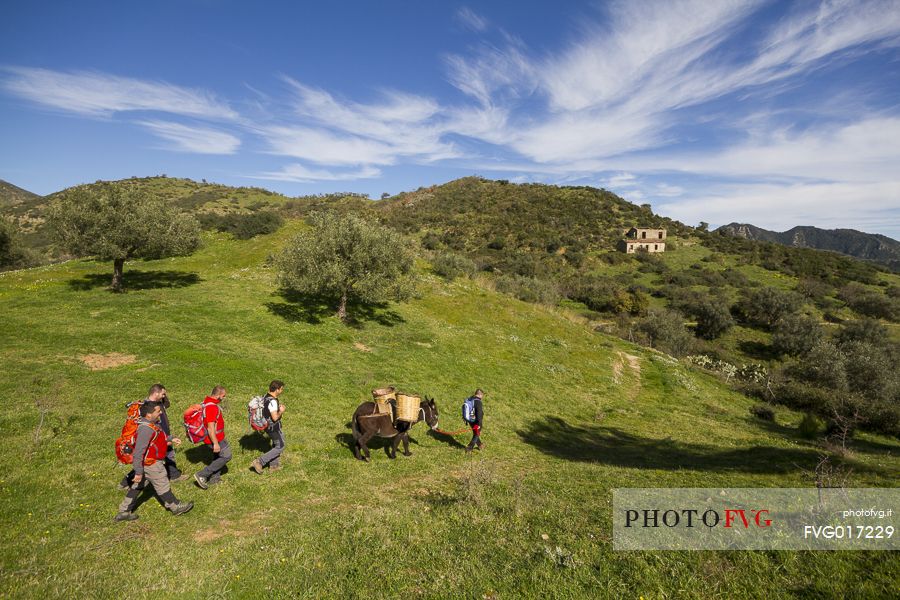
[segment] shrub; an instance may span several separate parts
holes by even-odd
[[[439,247],[440,243],[440,237],[435,232],[429,231],[423,237],[421,243],[424,248],[430,250],[435,250]]]
[[[750,407],[749,412],[756,417],[762,420],[771,422],[775,422],[775,412],[770,406],[762,405],[757,404]]]
[[[798,433],[803,439],[815,439],[820,433],[822,426],[821,422],[813,413],[807,412],[797,427]]]
[[[283,219],[278,213],[271,211],[259,211],[250,213],[230,213],[222,215],[214,213],[206,213],[198,215],[201,225],[206,229],[212,229],[231,234],[238,239],[249,239],[256,236],[276,232],[283,224]]]
[[[745,294],[736,306],[736,310],[746,322],[766,328],[771,328],[783,318],[799,309],[802,303],[796,294],[769,287],[764,287]]]
[[[661,349],[675,356],[683,356],[690,353],[693,347],[693,337],[684,325],[682,315],[674,311],[662,309],[664,310],[650,310],[647,316],[638,321],[636,329],[644,335],[650,347]]]
[[[546,281],[519,275],[505,275],[500,277],[496,281],[496,288],[499,292],[514,296],[519,299],[527,302],[547,304],[551,305],[556,304],[559,298],[559,293],[554,285]]]
[[[697,321],[696,332],[698,336],[704,339],[710,340],[718,338],[726,332],[734,325],[734,321],[725,302],[717,302],[705,301],[693,307],[691,312]]]
[[[791,356],[803,356],[809,353],[823,338],[824,332],[817,320],[811,317],[798,315],[788,315],[777,323],[772,339],[772,346],[777,352]]]
[[[475,263],[466,257],[451,253],[442,253],[433,261],[432,268],[435,273],[449,280],[452,280],[462,276],[470,276],[475,273],[476,269]]]
[[[888,338],[888,329],[876,320],[872,319],[864,318],[848,322],[842,326],[836,337],[838,344],[842,346],[852,342],[863,342],[878,346],[883,346]]]

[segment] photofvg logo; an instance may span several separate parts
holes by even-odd
[[[620,488],[613,491],[613,540],[615,550],[684,550],[769,549],[843,550],[850,549],[897,549],[900,543],[895,515],[900,496],[899,489],[733,488]]]

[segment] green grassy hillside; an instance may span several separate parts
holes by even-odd
[[[264,260],[300,225],[293,221],[278,234],[242,241],[207,233],[204,248],[192,257],[126,265],[126,295],[106,291],[111,266],[83,260],[0,275],[0,398],[0,594],[4,597],[361,597],[524,598],[668,597],[888,597],[900,574],[896,557],[887,552],[613,552],[611,544],[611,490],[616,487],[811,486],[813,469],[824,449],[795,435],[800,414],[778,408],[775,424],[757,420],[748,413],[752,401],[669,357],[596,332],[565,311],[521,302],[492,291],[485,281],[462,279],[450,284],[425,273],[418,299],[362,310],[356,327],[343,326],[325,306],[280,297]],[[123,422],[123,403],[140,398],[157,380],[169,387],[172,419],[220,382],[228,387],[227,435],[236,453],[224,483],[205,492],[187,482],[174,485],[176,495],[197,505],[187,516],[170,517],[152,499],[140,507],[136,523],[113,523],[123,469],[116,464],[112,444]],[[444,430],[460,428],[459,404],[478,385],[486,390],[485,451],[466,456],[457,440],[413,428],[413,456],[391,460],[378,450],[369,465],[356,461],[348,448],[350,415],[371,388],[387,384],[436,397]],[[258,477],[247,466],[259,452],[260,437],[248,433],[245,402],[275,377],[285,380],[286,468]],[[852,455],[833,460],[851,470],[850,485],[894,486],[900,475],[897,441],[861,433]],[[206,451],[185,445],[178,462],[190,475],[201,468]]]

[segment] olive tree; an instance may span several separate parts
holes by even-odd
[[[296,236],[276,259],[280,285],[284,288],[298,293],[323,297],[337,304],[337,316],[346,322],[348,302],[379,302],[387,299],[402,300],[410,294],[413,256],[404,239],[392,230],[352,214],[342,215],[331,212],[321,212],[310,215],[308,220],[312,227]]]
[[[135,186],[119,183],[101,183],[70,189],[54,197],[50,204],[48,218],[57,242],[67,252],[80,257],[90,257],[105,261],[113,261],[112,291],[124,290],[123,275],[125,261],[138,258],[153,259],[191,254],[199,245],[199,225],[192,216],[179,212],[162,199],[151,195]]]

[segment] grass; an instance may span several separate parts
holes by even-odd
[[[278,234],[241,242],[206,233],[204,249],[191,257],[126,265],[127,294],[110,294],[102,285],[112,266],[85,260],[0,275],[0,362],[0,430],[0,597],[262,596],[293,597],[593,598],[598,597],[888,597],[900,573],[896,557],[886,552],[613,552],[611,545],[611,489],[618,487],[806,486],[822,448],[795,435],[798,414],[779,409],[775,425],[750,417],[751,400],[664,356],[594,332],[556,311],[512,300],[465,279],[449,283],[425,276],[417,300],[372,308],[353,326],[342,325],[322,307],[279,295],[264,260],[300,226],[292,222]],[[173,400],[172,421],[219,382],[228,387],[227,435],[236,454],[224,483],[205,492],[188,483],[175,484],[176,495],[197,505],[190,514],[173,519],[151,499],[139,508],[140,520],[124,525],[111,521],[122,494],[114,487],[122,475],[111,446],[122,424],[124,402],[140,398],[155,381],[164,381]],[[460,401],[478,385],[486,390],[485,452],[466,456],[457,440],[413,428],[412,456],[389,460],[376,442],[371,464],[355,462],[348,447],[350,414],[371,388],[387,384],[436,397],[444,430],[458,429]],[[247,425],[245,403],[275,377],[285,381],[287,451],[282,472],[257,476],[247,466],[264,446]],[[894,486],[900,473],[897,441],[868,435],[846,462],[854,486]],[[134,357],[134,363],[90,371],[80,356],[115,353]],[[192,475],[208,457],[204,448],[182,447],[178,464]],[[626,355],[636,356],[640,371],[630,367]]]

